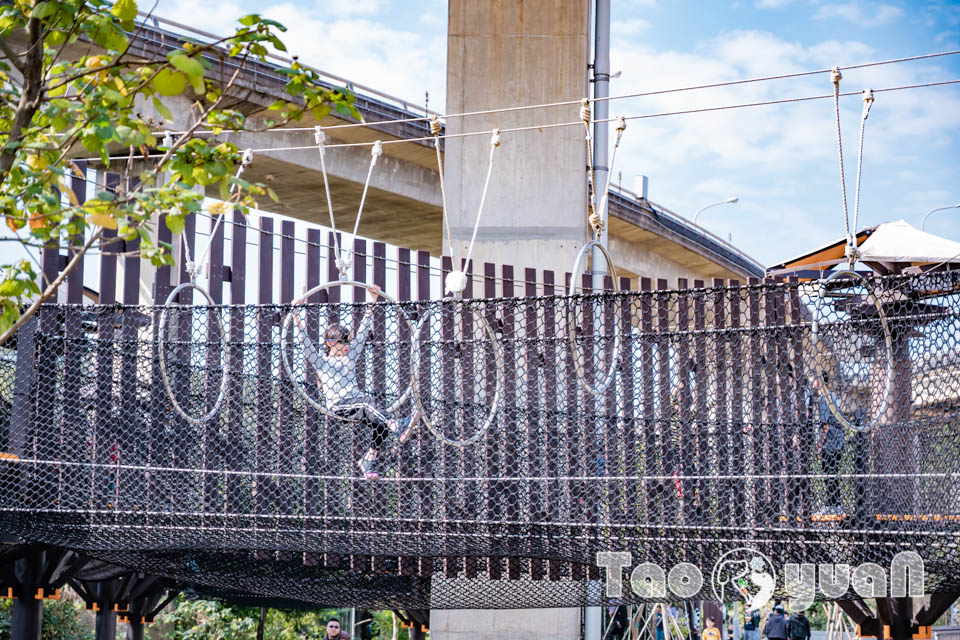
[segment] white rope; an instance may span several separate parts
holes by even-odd
[[[438,117],[446,119],[564,106],[580,104],[580,99],[556,102],[524,105],[439,115],[432,112],[429,117],[421,116],[364,122],[329,125],[325,129],[333,129],[378,126],[428,121]],[[719,88],[744,84],[802,77],[830,72],[832,69],[819,69],[799,72],[749,78],[709,84],[696,85],[610,96],[592,98],[592,102],[610,101],[714,88]],[[876,61],[845,66],[848,70],[908,62],[960,54],[960,49],[900,58]],[[310,127],[286,127],[245,133],[308,132],[314,129]],[[209,135],[219,133],[212,130],[196,130],[194,134]],[[172,133],[182,134],[186,132],[181,131]]]
[[[488,169],[481,196],[470,244],[461,269],[455,269],[448,274],[446,290],[454,295],[459,295],[466,288],[467,278],[464,270],[469,269],[473,251],[491,178],[495,152],[501,143],[501,129],[494,129],[491,135]]]
[[[855,260],[853,257],[855,241],[850,228],[849,214],[845,184],[845,175],[842,142],[842,136],[839,103],[840,92],[839,91],[839,86],[842,75],[838,67],[834,67],[831,71],[830,78],[834,88],[833,97],[834,95],[835,117],[837,136],[843,211],[847,241],[846,252],[851,265]]]
[[[612,153],[608,171],[606,185],[600,203],[599,207],[595,214],[599,219],[596,229],[596,238],[598,239],[603,227],[605,218],[605,212],[608,206],[610,188],[612,180],[613,172],[617,150],[619,148],[622,137],[627,125],[623,116],[617,118],[616,135],[615,144]]]
[[[788,104],[832,98],[832,94],[828,94],[737,104],[627,116],[623,116],[625,121],[695,114],[756,107]],[[874,94],[878,93],[955,85],[960,83],[960,79],[949,80],[909,85],[873,89]],[[582,126],[582,120],[568,122],[543,124],[501,129],[501,133],[509,133],[567,127]],[[270,153],[309,150],[317,146],[297,145],[286,147],[268,147],[252,149],[256,153]],[[384,140],[382,144],[403,144],[434,141],[434,135],[421,137]],[[489,129],[451,134],[445,134],[438,137],[442,139],[461,138],[488,134]],[[356,142],[325,145],[330,149],[339,148],[370,147],[372,142]],[[73,158],[74,161],[83,161],[102,164],[102,158],[98,157]],[[862,95],[861,91],[841,92],[838,97]],[[139,157],[160,158],[165,155],[159,152]],[[591,121],[595,123],[616,121],[616,117]],[[127,156],[109,156],[113,160],[126,160]]]
[[[314,137],[316,145],[320,155],[321,168],[329,214],[330,224],[333,234],[338,270],[340,267],[341,247],[339,242],[339,238],[336,227],[331,195],[325,161],[326,135],[321,126],[318,125],[314,127]],[[340,277],[344,277],[343,270]]]
[[[444,222],[449,248],[449,253],[453,265],[456,266],[457,263],[455,259],[453,238],[450,226],[448,210],[445,192],[445,180],[443,166],[443,158],[440,151],[440,135],[441,125],[435,114],[431,119],[430,124],[430,128],[431,132],[434,137],[434,144],[436,152],[439,178],[442,201],[442,217]]]
[[[341,264],[338,258],[337,265],[342,277],[346,274],[352,265],[354,254],[354,242],[357,234],[369,186],[373,170],[376,165],[379,158],[382,154],[382,145],[380,140],[376,140],[371,150],[371,158],[354,226],[353,231],[348,244],[346,260]]]
[[[861,186],[861,178],[864,140],[865,124],[874,101],[873,92],[869,88],[863,91],[863,106],[860,130],[857,175],[853,224],[853,233],[857,233]]]
[[[595,236],[599,236],[602,229],[600,225],[601,220],[596,213],[596,196],[595,173],[593,158],[593,143],[591,129],[591,125],[596,123],[593,120],[588,98],[581,99],[581,105],[579,114],[585,130],[585,136],[587,151],[587,176],[588,198],[588,220],[595,232]]]

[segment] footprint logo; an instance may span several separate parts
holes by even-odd
[[[772,599],[776,586],[775,569],[772,562],[766,555],[752,548],[740,547],[723,554],[714,566],[711,576],[714,595],[721,602],[730,602],[736,600],[745,602],[748,610],[761,609]]]

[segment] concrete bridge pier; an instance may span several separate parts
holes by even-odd
[[[570,105],[447,119],[446,134],[578,121],[580,99],[588,95],[588,61],[590,37],[590,2],[501,0],[490,3],[449,0],[449,11],[446,110],[447,114],[562,101],[577,101]],[[582,127],[562,127],[503,133],[501,146],[495,153],[494,166],[473,254],[474,274],[482,273],[482,263],[511,264],[521,263],[561,274],[572,268],[577,253],[588,239],[585,132]],[[506,637],[533,640],[567,640],[581,637],[579,608],[524,610],[432,610],[430,618],[431,639],[438,640],[483,640]],[[445,183],[456,257],[465,257],[488,171],[490,134],[445,138]],[[450,252],[444,229],[444,256]]]

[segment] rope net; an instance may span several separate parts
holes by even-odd
[[[926,592],[960,590],[960,272],[830,282],[785,282],[726,288],[414,302],[367,301],[366,291],[334,286],[316,301],[296,306],[193,306],[191,299],[168,307],[46,305],[0,356],[0,528],[26,542],[61,546],[169,580],[196,593],[288,606],[307,604],[393,608],[524,608],[608,603],[596,552],[631,552],[633,565],[654,560],[666,570],[684,561],[698,567],[706,580],[694,599],[711,598],[711,569],[731,548],[748,547],[768,556],[779,574],[786,563],[890,564],[896,553],[913,550],[924,559]],[[626,587],[617,602],[646,599]]]

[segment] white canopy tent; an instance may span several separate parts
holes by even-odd
[[[935,264],[960,263],[960,243],[919,230],[902,219],[864,229],[857,233],[856,242],[859,249],[861,262],[882,273],[900,272],[905,267]],[[825,270],[847,261],[843,251],[848,240],[844,238],[768,268],[768,275],[782,275],[804,270]]]

